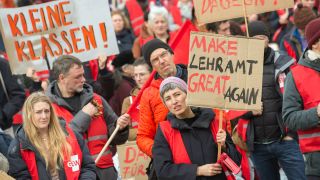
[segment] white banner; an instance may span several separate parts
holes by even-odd
[[[74,1],[66,0],[54,1],[47,3],[19,8],[1,9],[0,13],[1,23],[1,30],[5,45],[9,58],[10,66],[14,74],[22,74],[26,73],[26,67],[32,67],[38,71],[47,69],[45,58],[46,55],[51,66],[54,60],[59,56],[69,54],[77,57],[82,61],[87,61],[97,58],[100,53],[104,53],[109,55],[118,53],[118,49],[109,9],[108,1],[104,0],[76,0]]]

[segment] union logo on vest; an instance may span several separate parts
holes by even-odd
[[[79,171],[80,159],[79,160],[78,155],[73,155],[72,157],[71,155],[71,159],[68,163],[67,161],[67,166],[70,167],[72,167],[72,172]]]

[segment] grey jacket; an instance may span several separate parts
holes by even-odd
[[[66,101],[62,97],[56,81],[53,81],[49,86],[46,94],[48,95],[52,102],[69,110],[74,116],[72,120],[69,125],[73,130],[77,132],[82,133],[86,132],[91,122],[91,117],[87,114],[82,111],[83,110],[77,112],[70,107]],[[117,115],[113,111],[106,101],[101,97],[103,105],[104,113],[104,119],[108,127],[108,137],[112,134],[115,128],[117,119],[118,119]],[[93,96],[93,91],[90,85],[84,83],[83,91],[76,95],[80,96],[81,105],[79,103],[80,109],[81,109],[88,103],[92,100]],[[113,145],[117,144],[121,144],[125,143],[128,138],[129,132],[128,128],[125,128],[117,134],[111,143]]]
[[[312,108],[304,111],[303,103],[302,99],[297,89],[291,71],[286,78],[283,105],[283,119],[287,127],[293,130],[305,130],[319,125],[320,119],[317,114],[317,107]],[[320,71],[320,59],[312,61],[307,57],[308,51],[302,56],[303,57],[299,60],[299,64],[304,66],[309,67],[317,71]],[[305,82],[308,83],[320,83],[320,82]]]

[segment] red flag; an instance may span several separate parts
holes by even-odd
[[[190,32],[193,31],[198,31],[196,27],[194,26],[190,20],[187,20],[181,27],[179,31],[177,32],[170,45],[174,52],[174,60],[175,64],[183,64],[187,65],[188,64],[189,54],[189,50]]]

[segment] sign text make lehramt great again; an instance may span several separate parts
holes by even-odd
[[[248,108],[250,109],[261,108],[256,105],[260,104],[259,97],[261,97],[262,76],[261,72],[263,59],[263,42],[256,40],[242,38],[226,37],[203,33],[193,33],[190,42],[190,53],[188,69],[188,101],[190,105],[202,106],[225,109],[235,109]],[[255,51],[260,50],[261,55],[253,52],[248,54],[250,48],[254,47],[252,43],[256,43],[258,41]]]

